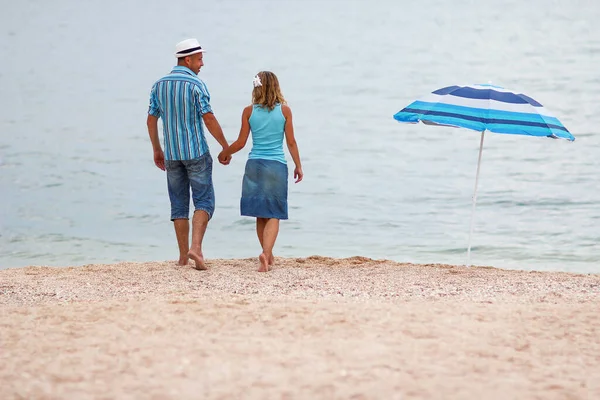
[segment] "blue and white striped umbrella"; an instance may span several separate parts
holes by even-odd
[[[472,207],[470,230],[469,234],[466,265],[470,267],[471,238],[473,231],[474,214],[477,197],[477,189],[485,131],[506,134],[513,134],[567,139],[574,142],[575,138],[558,119],[553,116],[537,101],[521,93],[516,93],[498,86],[483,84],[484,85],[451,86],[436,90],[423,99],[414,102],[394,115],[397,121],[405,123],[416,123],[421,122],[425,124],[466,128],[481,132],[480,145]]]
[[[497,86],[489,85],[471,85],[467,86],[450,86],[435,91],[423,99],[414,102],[393,116],[398,122],[416,123],[420,121],[426,124],[461,127],[481,132],[486,130],[492,132],[498,133],[561,138],[573,141],[574,137],[557,118],[553,116],[538,102],[530,97],[520,93],[516,93]]]

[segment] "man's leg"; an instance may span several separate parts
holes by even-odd
[[[186,170],[181,161],[175,161],[167,160],[165,164],[167,175],[168,190],[171,206],[171,220],[173,221],[179,250],[179,256],[178,265],[187,265],[188,261],[189,241],[189,224],[188,220],[189,216],[190,189],[190,185]]]
[[[206,268],[202,251],[202,246],[203,238],[207,228],[209,216],[204,210],[196,210],[193,215],[192,228],[192,246],[187,254],[195,263],[196,269],[201,270],[206,270]]]
[[[263,253],[259,256],[259,260],[261,265],[258,271],[261,272],[267,272],[269,269],[270,261],[273,257],[272,251],[276,240],[278,235],[279,227],[279,219],[273,218],[269,218],[266,222],[263,235]]]
[[[194,204],[195,210],[192,223],[192,244],[188,256],[195,261],[197,270],[206,270],[202,249],[203,239],[207,228],[208,222],[213,215],[215,201],[212,180],[212,159],[210,154],[206,154],[198,159],[187,161],[186,165],[192,191],[192,197]]]
[[[180,254],[178,264],[179,265],[183,266],[188,264],[189,240],[189,219],[174,219],[174,226]]]

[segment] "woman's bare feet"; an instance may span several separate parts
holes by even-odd
[[[268,262],[269,266],[273,266],[274,264],[274,257],[272,253],[269,257],[269,261]]]
[[[190,250],[188,253],[188,257],[192,259],[195,263],[195,269],[200,270],[207,270],[207,268],[205,265],[203,255],[201,252],[197,253],[194,251]]]
[[[268,272],[269,270],[269,259],[267,255],[263,253],[261,253],[261,255],[259,257],[260,266],[258,270],[258,272]]]

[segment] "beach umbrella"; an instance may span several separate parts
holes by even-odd
[[[560,121],[549,113],[539,102],[524,94],[511,91],[501,87],[489,84],[450,86],[437,90],[420,100],[415,101],[394,115],[397,121],[405,123],[416,123],[421,122],[425,124],[465,128],[476,131],[481,132],[479,152],[472,205],[471,218],[467,252],[467,266],[470,266],[471,240],[477,196],[477,190],[485,131],[497,133],[534,136],[566,139],[573,142],[576,138],[568,131]]]

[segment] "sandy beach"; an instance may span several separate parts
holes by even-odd
[[[256,273],[257,260],[208,260],[208,272],[177,266],[172,262],[128,263],[57,268],[33,267],[0,270],[0,389],[3,399],[438,399],[600,399],[600,275],[500,270],[488,267],[469,268],[445,265],[415,265],[362,258],[336,259],[315,256],[301,259],[277,259],[275,269],[267,274]]]

